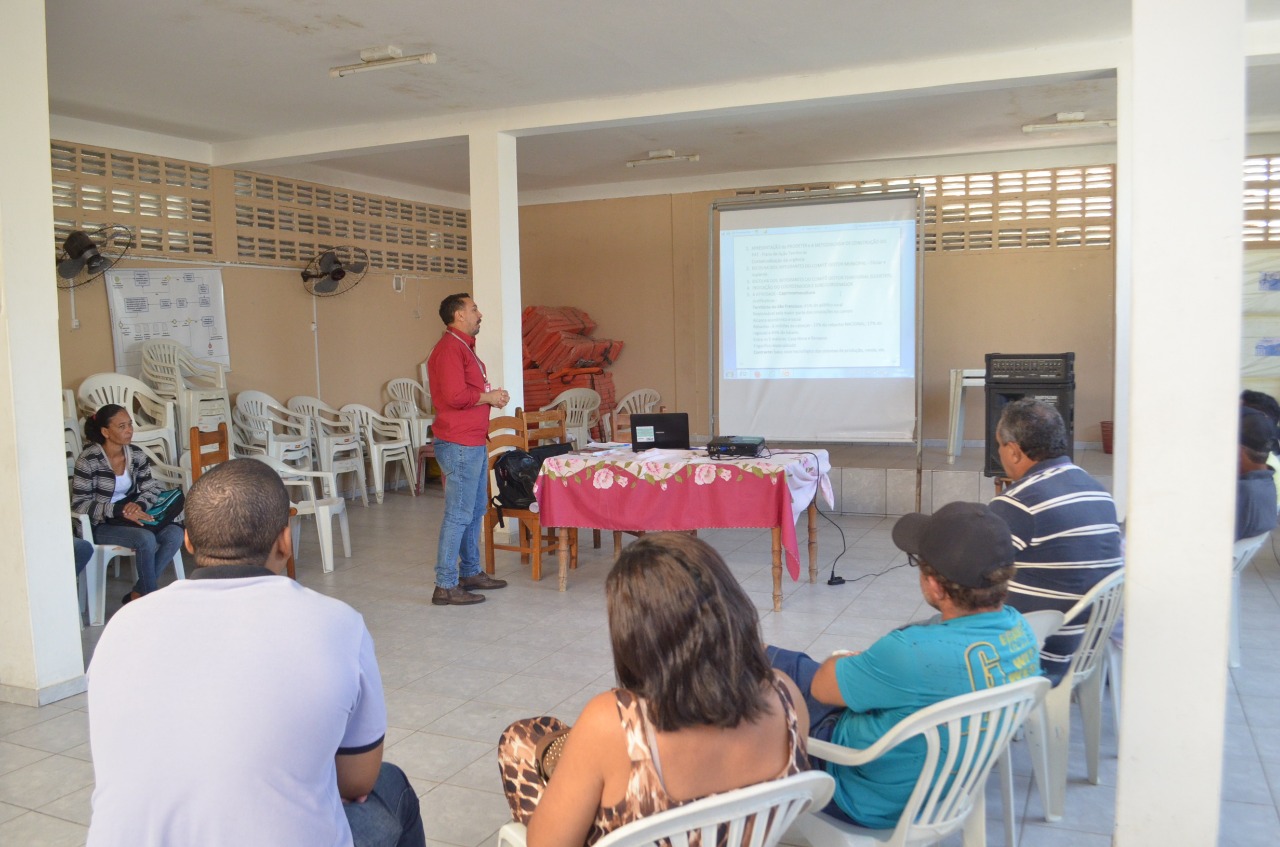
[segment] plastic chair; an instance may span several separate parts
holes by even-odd
[[[621,398],[609,414],[606,428],[610,433],[610,438],[614,441],[629,441],[630,433],[630,415],[648,413],[656,409],[661,402],[661,395],[654,389],[643,388],[633,391]]]
[[[279,474],[286,487],[299,493],[299,497],[290,496],[292,506],[290,521],[294,545],[293,552],[296,560],[301,547],[300,520],[302,516],[314,516],[320,545],[323,572],[329,573],[334,570],[332,519],[338,517],[345,557],[350,558],[351,552],[349,524],[344,500],[336,494],[336,481],[333,473],[321,471],[302,471],[272,456],[260,455],[252,457],[265,463]],[[321,497],[316,497],[313,480],[319,480],[321,485]]]
[[[175,466],[164,462],[150,447],[143,445],[138,445],[151,462],[151,476],[167,488],[177,488],[183,491],[184,496],[188,491],[192,482],[190,467]]]
[[[389,401],[384,408],[384,414],[389,417],[399,418],[409,421],[415,449],[420,448],[431,442],[429,429],[435,418],[431,413],[431,403],[430,396],[423,384],[408,378],[398,378],[388,382],[384,389],[385,395]]]
[[[869,763],[911,738],[924,737],[927,749],[924,766],[895,829],[871,830],[818,813],[801,817],[793,828],[814,847],[845,847],[849,845],[879,844],[894,847],[935,843],[962,829],[966,847],[985,845],[984,789],[990,769],[1006,752],[1012,736],[1043,699],[1051,684],[1046,678],[1035,677],[951,698],[923,709],[899,722],[867,749],[858,750],[811,738],[808,742],[809,753],[834,763],[853,766]]]
[[[690,843],[700,839],[701,847],[714,847],[721,843],[731,847],[773,847],[794,823],[809,810],[822,808],[828,803],[834,790],[834,781],[828,774],[818,771],[807,771],[794,775],[716,794],[646,817],[615,830],[596,842],[596,847],[689,847]],[[524,824],[512,822],[504,825],[498,832],[498,847],[525,847],[527,831]],[[722,843],[719,838],[722,831],[725,837]]]
[[[1268,539],[1272,533],[1269,532],[1236,541],[1234,545],[1234,560],[1232,576],[1231,615],[1231,624],[1229,646],[1229,667],[1236,668],[1241,666],[1240,649],[1240,591],[1241,575]]]
[[[499,509],[492,505],[495,492],[493,467],[502,454],[513,449],[525,450],[528,446],[524,432],[524,420],[513,416],[500,416],[490,419],[487,446],[488,455],[487,498],[490,505],[484,517],[485,570],[490,574],[495,573],[495,550],[506,550],[520,553],[522,562],[531,560],[531,577],[536,581],[541,578],[542,555],[557,552],[558,542],[554,533],[543,534],[539,512],[533,509],[501,508],[501,520],[516,520],[516,544],[497,543],[494,538],[494,531],[499,525]],[[570,558],[572,565],[576,568],[577,554],[577,528],[569,528]]]
[[[999,763],[1001,774],[1001,790],[1004,817],[1005,847],[1015,847],[1017,842],[1016,831],[1016,819],[1011,751],[1006,751]],[[1065,619],[1065,614],[1059,610],[1041,610],[1025,613],[1024,617],[1031,628],[1039,646],[1043,647],[1045,640],[1059,629]],[[980,807],[974,814],[985,813]]]
[[[385,486],[384,477],[386,465],[398,463],[403,467],[411,496],[415,496],[416,470],[416,458],[407,421],[389,418],[379,414],[369,407],[358,404],[349,404],[342,407],[341,411],[352,415],[358,426],[372,467],[376,502],[381,504],[384,498]]]
[[[309,416],[293,412],[265,393],[258,391],[242,391],[237,395],[234,420],[249,438],[249,447],[261,447],[265,454],[295,467],[308,470],[312,468],[311,431],[311,420]]]
[[[1066,673],[1045,697],[1044,706],[1028,721],[1026,736],[1032,756],[1033,773],[1043,802],[1046,821],[1058,821],[1064,814],[1070,731],[1070,705],[1074,693],[1081,710],[1089,783],[1097,784],[1101,729],[1103,662],[1112,630],[1122,608],[1125,570],[1119,569],[1094,586],[1065,616],[1067,627],[1087,615],[1084,634]]]
[[[133,443],[139,446],[157,445],[164,462],[176,462],[179,457],[176,440],[176,415],[174,402],[161,397],[142,381],[126,375],[111,372],[91,375],[81,382],[78,391],[78,401],[81,413],[89,416],[106,404],[112,403],[122,406],[130,412],[134,422]]]
[[[135,551],[131,548],[119,545],[101,545],[94,542],[91,523],[88,515],[76,513],[72,516],[80,522],[81,532],[80,538],[94,544],[94,555],[84,569],[83,576],[85,582],[87,611],[90,626],[102,626],[105,622],[105,614],[106,570],[111,563],[116,562],[116,575],[119,575],[118,558],[135,558]],[[176,579],[185,579],[185,571],[181,548],[172,559]]]
[[[144,343],[142,351],[142,377],[162,397],[174,401],[179,416],[177,426],[181,432],[182,448],[189,449],[188,433],[191,427],[210,432],[220,420],[230,423],[232,409],[226,387],[225,371],[220,363],[195,358],[182,346],[172,341],[155,340]]]
[[[584,448],[591,439],[590,429],[600,421],[598,412],[601,402],[601,396],[590,388],[572,388],[561,393],[553,399],[551,403],[541,407],[542,412],[562,407],[566,414],[566,426],[571,437],[579,448]]]
[[[365,471],[365,457],[358,424],[353,414],[345,413],[326,404],[317,398],[306,396],[294,396],[287,403],[288,408],[295,413],[309,416],[311,420],[311,431],[314,451],[319,461],[320,470],[335,474],[335,478],[345,473],[354,473],[357,478],[358,492],[364,506],[368,506],[367,487]]]

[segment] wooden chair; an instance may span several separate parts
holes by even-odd
[[[535,581],[541,578],[542,555],[547,553],[556,554],[558,541],[554,532],[543,533],[538,512],[528,509],[503,508],[500,513],[503,520],[517,521],[515,544],[500,544],[494,540],[494,531],[499,523],[499,509],[491,504],[495,488],[493,474],[494,465],[502,453],[515,449],[525,450],[529,447],[525,435],[525,421],[519,417],[499,416],[490,420],[487,444],[488,456],[488,477],[486,491],[490,504],[484,519],[485,569],[488,574],[495,573],[495,550],[507,550],[521,553],[521,562],[531,561],[531,576]],[[577,529],[569,528],[570,556],[571,564],[576,567],[577,551]]]
[[[545,444],[562,444],[568,442],[567,413],[563,408],[541,411],[526,411],[521,407],[517,407],[516,416],[523,430],[527,446],[523,449],[527,449]],[[601,530],[592,529],[593,549],[599,549],[601,545]],[[576,568],[576,550],[575,548],[574,564]]]
[[[216,431],[203,431],[193,425],[190,430],[191,460],[191,478],[193,483],[198,480],[205,470],[231,459],[230,444],[226,422],[219,422]],[[209,446],[214,446],[213,450],[205,450]]]

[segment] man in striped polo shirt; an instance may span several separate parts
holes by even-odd
[[[1122,541],[1113,498],[1100,484],[1068,458],[1066,428],[1056,408],[1041,401],[1026,399],[1007,404],[995,429],[1002,466],[1013,484],[991,501],[990,508],[1011,527],[1017,568],[1006,602],[1023,613],[1044,609],[1068,610],[1097,583],[1123,565]],[[1044,673],[1056,684],[1066,671],[1084,630],[1084,622],[1065,627],[1045,642],[1040,658]]]

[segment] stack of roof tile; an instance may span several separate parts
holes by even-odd
[[[573,307],[529,306],[522,313],[522,339],[525,405],[530,409],[537,409],[552,402],[557,395],[570,388],[591,388],[601,395],[600,415],[605,415],[616,406],[616,397],[612,376],[605,369],[616,360],[624,345],[622,341],[591,338],[596,325],[587,313]]]

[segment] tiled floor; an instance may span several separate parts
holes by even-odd
[[[314,528],[306,523],[299,577],[305,584],[343,599],[362,612],[375,639],[386,691],[390,725],[385,756],[405,769],[421,796],[429,844],[492,845],[497,828],[508,818],[495,763],[495,741],[501,729],[514,718],[549,712],[571,721],[591,695],[613,684],[602,589],[611,556],[608,534],[601,552],[584,545],[581,564],[563,595],[557,591],[553,564],[540,583],[532,583],[513,555],[500,559],[498,571],[512,583],[478,608],[432,607],[432,559],[442,500],[438,487],[417,498],[393,493],[382,506],[350,508],[354,555],[326,576],[319,570]],[[1232,673],[1229,693],[1222,845],[1273,845],[1280,841],[1280,659],[1273,647],[1280,625],[1280,569],[1272,549],[1265,548],[1243,580],[1243,667]],[[79,845],[85,841],[93,779],[83,695],[38,709],[0,703],[0,845]],[[890,628],[925,614],[913,572],[904,567],[837,587],[787,583],[783,612],[771,613],[768,531],[739,530],[702,533],[721,551],[759,607],[766,640],[817,654],[864,646]],[[1103,742],[1102,786],[1086,784],[1077,717],[1066,820],[1052,825],[1043,822],[1039,797],[1031,787],[1025,751],[1016,744],[1017,814],[1023,847],[1109,845],[1114,812],[1115,738],[1108,713]],[[850,547],[836,568],[846,579],[883,572],[905,561],[890,542],[891,518],[837,517]],[[839,534],[824,520],[821,525],[823,571],[841,548]],[[989,844],[1004,844],[994,784],[989,795]],[[101,628],[84,630],[89,652]],[[124,582],[111,582],[109,598],[125,591]]]

